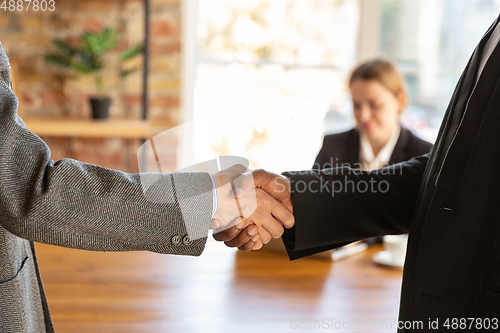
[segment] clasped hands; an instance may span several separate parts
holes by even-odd
[[[246,169],[243,165],[236,165],[213,175],[217,188],[218,206],[217,211],[212,221],[211,227],[214,231],[214,239],[224,242],[228,247],[236,247],[243,251],[257,250],[272,239],[281,237],[285,228],[291,228],[294,224],[293,208],[289,181],[286,177],[262,170],[257,170],[245,173]]]

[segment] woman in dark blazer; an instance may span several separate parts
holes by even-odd
[[[354,166],[360,166],[359,156],[360,154],[360,135],[358,130],[355,128],[346,132],[328,135],[324,137],[323,145],[316,158],[313,169],[324,169],[343,165]],[[388,165],[396,164],[427,153],[431,150],[432,145],[416,136],[406,128],[401,127],[399,137],[390,157]]]
[[[402,77],[393,64],[385,60],[377,59],[362,64],[354,69],[349,80],[349,87],[353,102],[353,110],[356,121],[356,128],[342,133],[325,136],[322,148],[317,156],[313,169],[322,169],[336,167],[343,165],[365,170],[371,170],[401,162],[427,153],[433,148],[431,144],[419,138],[400,125],[399,118],[406,105],[407,100]]]
[[[349,81],[349,88],[352,96],[354,116],[356,120],[356,127],[346,132],[325,136],[322,148],[316,158],[313,169],[324,169],[345,166],[365,170],[372,170],[409,160],[414,157],[429,153],[433,145],[416,136],[400,124],[399,118],[407,103],[407,98],[402,77],[394,65],[386,60],[376,59],[362,64],[355,68],[351,74]],[[382,236],[365,240],[370,244],[382,242]]]

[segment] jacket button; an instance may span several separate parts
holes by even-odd
[[[184,236],[183,240],[182,240],[184,245],[190,245],[194,242],[190,240],[189,236],[185,235],[187,236]]]
[[[181,243],[182,239],[179,235],[176,235],[172,237],[171,241],[173,245],[179,245]]]

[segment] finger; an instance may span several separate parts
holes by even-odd
[[[251,188],[250,190],[246,191],[244,195],[240,195],[237,200],[235,200],[238,210],[239,214],[245,218],[249,217],[256,212],[260,208],[259,205],[260,196],[265,192],[259,189]],[[263,202],[268,204],[271,202]],[[260,191],[262,193],[256,193]]]
[[[261,242],[260,240],[256,241],[250,240],[250,241],[246,243],[239,247],[237,248],[240,250],[246,252],[248,252],[252,250],[258,250],[262,248],[263,246],[262,240]]]
[[[216,217],[212,220],[217,220],[220,224],[218,228],[216,228],[213,232],[213,234],[217,234],[229,229],[235,229],[240,230],[245,228],[247,221],[243,219],[240,218],[242,217],[237,217],[227,224],[222,224]],[[250,222],[247,223],[250,224]]]
[[[226,246],[231,247],[239,247],[251,240],[254,235],[258,234],[259,230],[256,225],[251,225],[245,229],[240,232],[237,236],[230,240],[224,242]]]
[[[230,227],[225,227],[217,229],[213,231],[213,236],[215,240],[220,241],[228,241],[234,239],[240,232],[251,224],[253,223],[248,220],[239,218],[237,218],[229,224],[234,226]]]
[[[282,204],[276,201],[274,201],[272,206],[271,209],[271,213],[282,225],[288,229],[294,226],[295,222],[294,216],[290,210],[288,209]]]
[[[254,180],[255,187],[262,189],[271,195],[276,199],[283,204],[293,213],[293,207],[291,197],[291,185],[290,181],[287,177],[270,172],[260,169],[252,172]]]
[[[223,175],[223,179],[224,183],[228,183],[232,181],[241,176],[241,174],[245,173],[248,169],[246,167],[240,164],[236,164],[222,171],[221,174]]]
[[[247,167],[241,164],[235,164],[228,169],[231,169],[234,173],[235,174],[239,174],[237,175],[244,173],[248,171]]]
[[[280,218],[289,218],[289,215],[293,216],[286,208],[267,193],[261,189],[257,189],[256,191],[258,203],[258,207],[254,214],[249,219],[249,220],[262,227],[274,238],[280,237],[284,231]],[[269,240],[261,232],[262,240],[266,245]],[[274,217],[273,210],[277,217],[277,218]]]
[[[252,171],[255,184],[256,187],[262,188],[262,187],[267,185],[275,174],[274,174],[262,169],[257,169],[257,170]]]
[[[262,242],[266,244],[273,238],[277,238],[281,237],[284,232],[284,229],[280,222],[271,216],[267,215],[259,218],[260,223],[259,232]]]
[[[240,229],[239,229],[235,226],[225,229],[218,229],[214,230],[213,235],[214,239],[218,241],[226,241],[234,239],[241,231]]]
[[[257,234],[253,236],[251,240],[254,242],[256,242],[260,240],[260,234],[257,233]]]
[[[254,242],[254,247],[253,245],[252,250],[259,250],[263,247],[263,243],[260,241],[256,241],[258,242]]]
[[[237,196],[240,197],[247,193],[249,191],[255,188],[254,180],[253,179],[253,175],[251,172],[247,172],[242,174],[237,178],[233,181],[234,185],[234,188]]]
[[[265,225],[260,225],[258,229],[258,232],[260,236],[260,240],[265,244],[269,243],[274,237],[272,233],[267,230],[264,226]],[[279,224],[276,220],[273,224]],[[269,222],[265,222],[265,224],[269,224]]]
[[[252,222],[246,219],[240,217],[240,221],[236,221],[235,223],[235,227],[240,230],[244,229],[249,226]]]
[[[216,229],[220,227],[220,222],[218,220],[214,219],[212,219],[211,222],[210,229]]]
[[[255,247],[256,243],[251,240],[250,239],[247,243],[243,244],[242,245],[238,247],[238,250],[246,252],[248,252],[250,251]],[[259,242],[262,244],[260,240]]]

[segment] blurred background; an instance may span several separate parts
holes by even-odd
[[[500,11],[500,1],[488,0],[467,1],[389,0],[362,1],[354,0],[326,1],[304,1],[296,0],[260,1],[208,0],[199,2],[196,18],[197,32],[196,74],[194,80],[194,102],[193,115],[195,119],[216,118],[211,126],[220,130],[203,133],[212,139],[204,143],[217,145],[221,153],[231,153],[249,157],[252,166],[269,168],[275,171],[310,168],[321,143],[323,135],[346,130],[354,125],[346,80],[350,70],[360,61],[382,55],[396,62],[404,76],[410,99],[410,105],[403,116],[402,123],[428,141],[434,142],[439,126],[456,83],[476,44]],[[203,150],[202,140],[195,146]]]
[[[20,100],[20,114],[30,128],[50,145],[53,160],[68,157],[128,172],[138,171],[137,150],[143,141],[167,129],[193,121],[193,132],[161,142],[165,170],[173,171],[188,161],[204,161],[218,155],[236,155],[248,158],[251,168],[265,168],[274,172],[311,168],[325,134],[347,130],[355,124],[346,80],[352,68],[361,61],[381,56],[394,60],[404,77],[411,102],[402,116],[402,123],[422,138],[434,142],[453,89],[478,41],[500,12],[500,0],[67,0],[55,1],[55,10],[21,11],[0,8],[0,40],[11,61],[15,90]],[[202,258],[160,256],[150,253],[118,254],[87,253],[37,244],[42,273],[57,330],[67,332],[290,332],[295,324],[331,318],[342,320],[357,318],[397,321],[401,272],[377,266],[370,260],[375,250],[333,264],[329,260],[307,259],[290,262],[285,254],[238,253],[210,240]],[[107,120],[92,120],[89,98],[96,94],[95,72],[85,75],[59,60],[59,66],[45,57],[56,52],[70,57],[82,45],[83,33],[99,34],[108,27],[117,32],[116,44],[102,55],[102,77],[105,93],[112,101]],[[134,57],[124,57],[122,53],[139,44],[142,50]],[[366,327],[352,332],[374,332]],[[388,328],[376,332],[395,332]]]
[[[107,27],[117,29],[120,43],[104,57],[105,67],[102,71],[107,95],[112,97],[110,120],[146,120],[148,126],[162,130],[195,120],[195,135],[164,143],[164,149],[172,164],[166,169],[175,170],[183,153],[199,160],[210,158],[213,150],[220,155],[233,154],[249,158],[252,168],[264,167],[276,172],[310,168],[319,149],[323,135],[349,129],[354,123],[346,81],[350,70],[360,61],[383,55],[395,61],[403,74],[410,97],[410,104],[402,118],[402,123],[426,140],[433,142],[454,87],[477,42],[500,11],[500,1],[496,0],[276,0],[272,1],[218,0],[159,0],[147,1],[150,12],[146,13],[143,0],[69,0],[57,2],[54,11],[0,11],[0,34],[2,43],[18,74],[17,87],[24,119],[89,119],[90,113],[89,96],[95,94],[93,78],[46,62],[43,56],[54,51],[53,41],[58,38],[76,46],[83,32],[98,32]],[[53,150],[53,158],[71,157],[125,171],[137,171],[136,153],[141,139],[136,137],[73,137],[42,134]],[[144,55],[128,60],[124,67],[139,69],[124,79],[115,74],[123,67],[118,54],[133,44],[147,42],[148,69],[146,107],[143,102],[144,84],[143,79]]]

